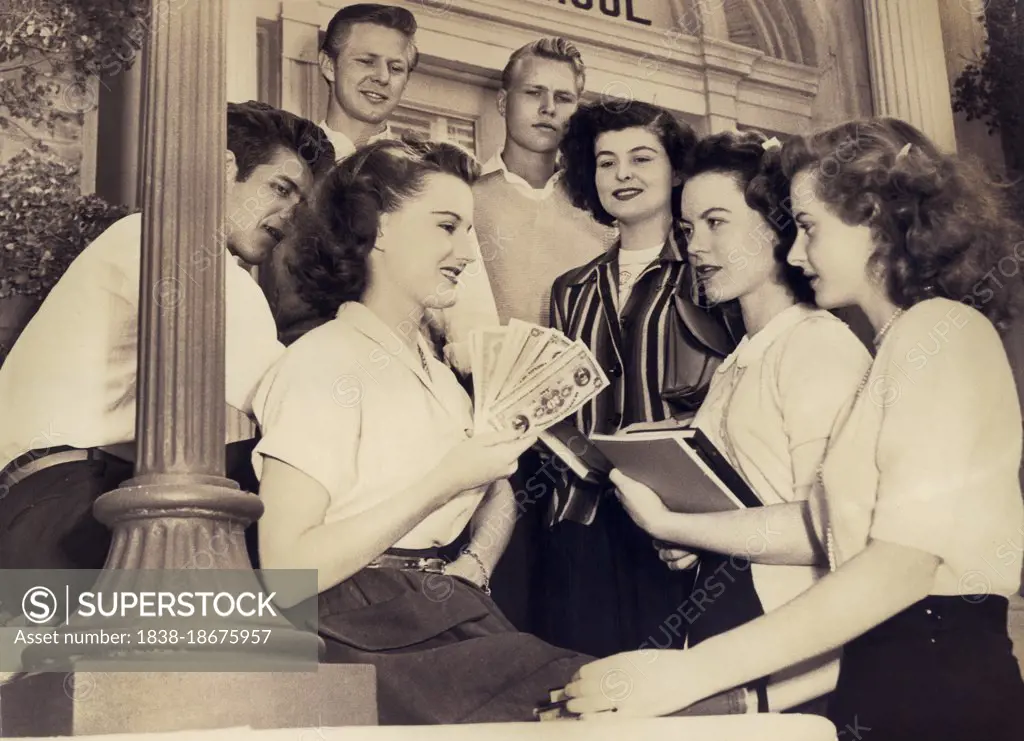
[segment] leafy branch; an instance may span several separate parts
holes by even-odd
[[[966,66],[954,83],[953,100],[954,111],[963,112],[968,120],[982,120],[987,126],[990,134],[1000,132],[1008,167],[1013,171],[1024,172],[1024,73],[1024,0],[990,0],[985,12],[987,35],[985,47],[977,59]]]
[[[84,113],[60,99],[61,93],[70,85],[85,86],[92,77],[124,71],[132,64],[144,41],[150,4],[144,0],[77,0],[73,3],[54,0],[5,0],[0,15],[0,129],[16,131],[35,140],[34,149],[47,149],[38,132],[54,135],[58,127],[65,124],[81,124]]]

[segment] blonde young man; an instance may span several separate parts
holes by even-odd
[[[382,139],[398,137],[388,126],[388,119],[399,104],[418,59],[415,37],[417,23],[412,13],[400,7],[373,3],[361,3],[340,9],[328,24],[319,56],[320,71],[329,88],[328,111],[320,124],[333,144],[339,161],[351,156],[358,147]],[[422,325],[449,347],[443,348],[450,362],[462,371],[468,371],[465,340],[472,328],[497,325],[498,316],[478,245],[473,250],[476,265],[464,272],[457,287],[458,301],[449,309],[423,317],[409,317],[408,331]],[[317,317],[297,296],[287,265],[301,246],[297,240],[286,244],[274,260],[266,283],[285,342],[289,342],[330,317]]]

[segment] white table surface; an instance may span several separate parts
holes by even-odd
[[[597,721],[573,721],[432,726],[389,726],[260,730],[241,728],[165,733],[80,736],[91,741],[126,741],[130,739],[143,739],[147,741],[301,741],[621,741],[795,741],[837,741],[834,725],[819,716],[764,714],[760,715],[646,719],[642,720],[612,719]]]

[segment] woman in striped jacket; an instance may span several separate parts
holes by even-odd
[[[618,228],[619,238],[605,254],[556,278],[551,291],[551,326],[589,345],[611,381],[611,387],[579,410],[574,423],[586,434],[611,434],[635,423],[658,422],[695,410],[664,398],[667,361],[679,320],[675,299],[690,296],[684,245],[675,233],[682,182],[680,172],[697,139],[691,129],[663,109],[643,103],[606,100],[581,107],[570,120],[561,148],[565,166],[563,182],[575,205],[590,212],[597,222]],[[661,624],[689,597],[693,576],[665,569],[649,537],[632,522],[617,501],[595,486],[573,478],[558,485],[550,503],[550,524],[540,552],[533,629],[553,643],[598,656],[634,649],[652,637],[664,646],[682,647],[686,629],[677,625],[666,635]],[[689,347],[698,362],[715,354],[696,343]],[[721,319],[705,317],[726,338]]]

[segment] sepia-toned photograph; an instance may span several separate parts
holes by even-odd
[[[0,737],[175,741],[620,741],[1023,741],[1024,706],[1024,0],[0,0]]]

